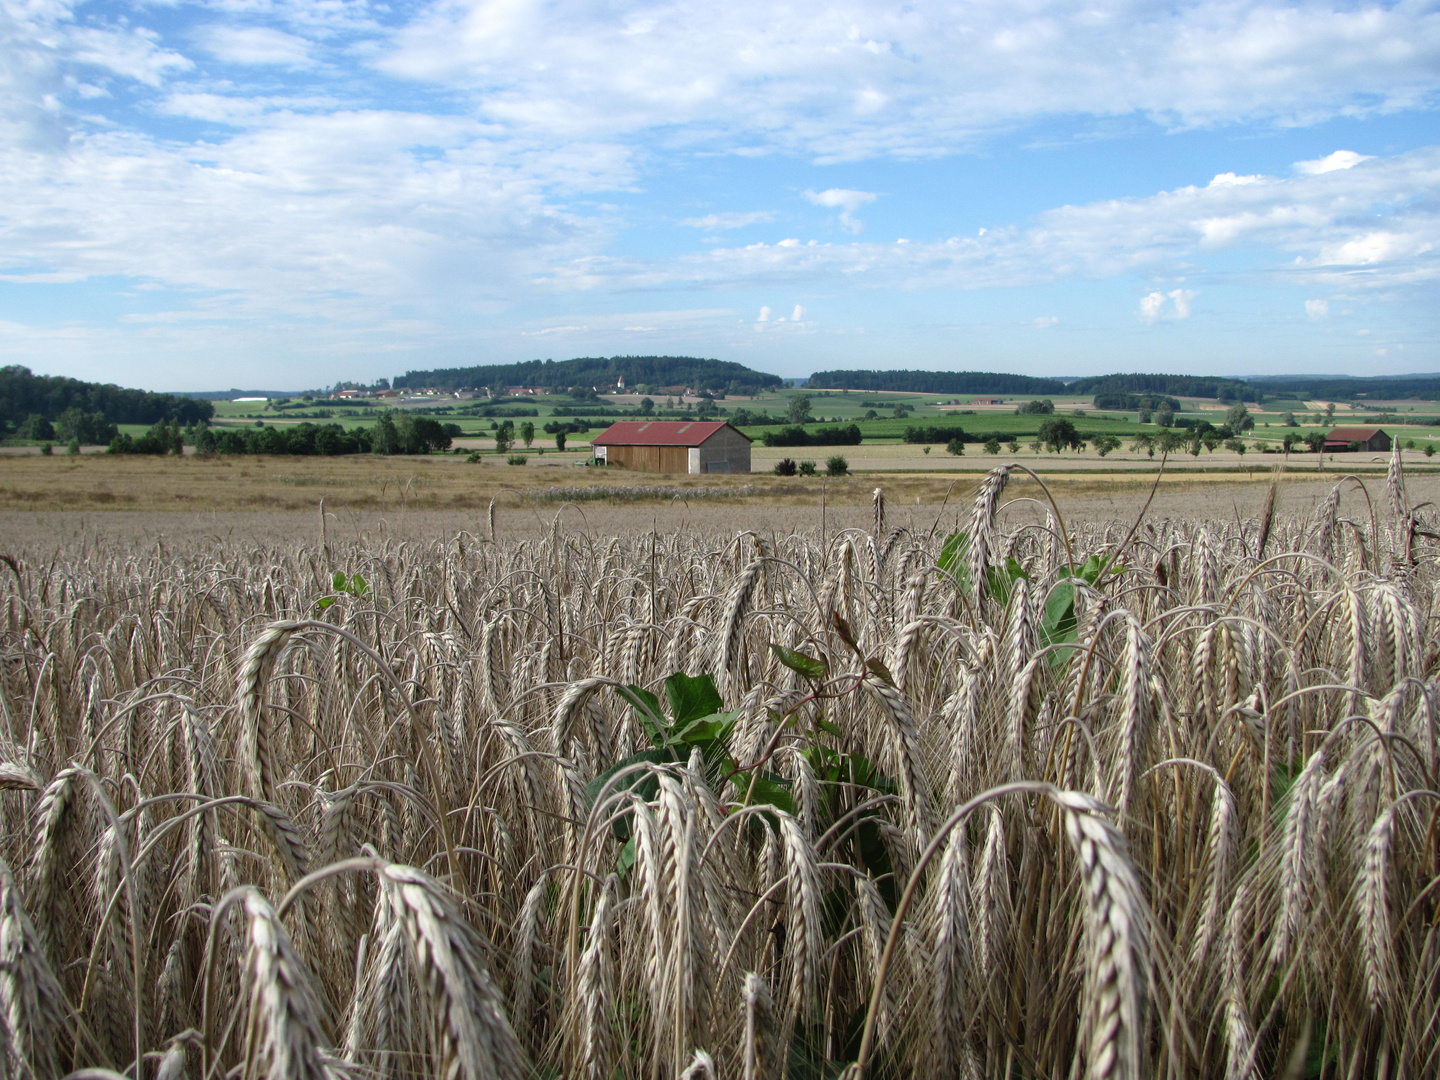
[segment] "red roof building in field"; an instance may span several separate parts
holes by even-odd
[[[596,462],[646,471],[670,473],[749,473],[751,466],[751,440],[725,421],[618,421],[591,441]]]
[[[1388,452],[1392,446],[1392,441],[1389,435],[1377,427],[1337,427],[1327,434],[1324,449],[1329,452],[1343,452],[1355,449],[1371,451]]]

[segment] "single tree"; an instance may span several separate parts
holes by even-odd
[[[1231,429],[1236,434],[1252,430],[1254,426],[1254,421],[1243,402],[1238,402],[1226,412],[1226,423]]]
[[[534,423],[526,420],[520,427],[520,435],[527,449],[531,447],[536,431]]]
[[[1121,439],[1111,434],[1100,434],[1093,439],[1093,446],[1099,456],[1104,457],[1121,446]]]
[[[811,401],[809,397],[802,394],[791,398],[787,408],[787,420],[792,424],[804,424],[811,418]]]

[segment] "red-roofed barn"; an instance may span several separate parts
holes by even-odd
[[[1391,450],[1392,442],[1390,436],[1378,427],[1337,427],[1326,435],[1325,450],[1331,452],[1355,449],[1385,452]]]
[[[592,440],[595,458],[606,464],[662,473],[749,473],[751,466],[751,440],[728,423],[721,421],[619,421]]]

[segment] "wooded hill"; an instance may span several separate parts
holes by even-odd
[[[1353,377],[1313,376],[1250,380],[1250,385],[1263,390],[1268,395],[1287,398],[1349,401],[1367,399],[1376,400],[1413,398],[1427,400],[1440,400],[1440,373],[1410,377]]]
[[[809,378],[808,387],[812,389],[843,389],[926,393],[931,394],[1041,394],[1060,395],[1068,392],[1064,383],[1056,379],[993,372],[948,372],[905,370],[860,370],[819,371]]]
[[[26,367],[13,365],[0,368],[0,430],[19,424],[34,414],[52,422],[72,408],[86,414],[101,414],[109,423],[146,424],[173,420],[186,425],[214,416],[211,402],[57,376],[37,376]]]
[[[571,387],[613,387],[622,376],[627,388],[679,386],[738,394],[784,385],[781,377],[753,370],[738,363],[701,358],[662,356],[617,356],[606,358],[578,358],[556,362],[551,360],[409,372],[392,380],[395,389],[432,387],[443,389],[520,386],[559,389]]]

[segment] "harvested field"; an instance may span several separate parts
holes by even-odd
[[[291,505],[168,511],[150,473],[99,474],[137,494],[135,509],[8,509],[0,581],[0,1076],[59,1077],[84,1066],[150,1077],[737,1078],[1435,1076],[1440,989],[1436,595],[1440,539],[1429,476],[1405,478],[1396,459],[1388,477],[1243,486],[1184,476],[1151,487],[1135,478],[1066,478],[1045,488],[1015,468],[978,477],[865,476],[795,490],[748,476],[754,490],[585,492],[611,478],[576,469],[456,505],[413,483],[374,507],[313,484]],[[168,474],[197,493],[212,472]]]

